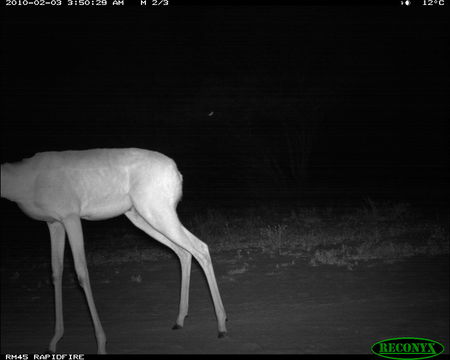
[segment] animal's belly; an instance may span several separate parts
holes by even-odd
[[[118,216],[123,214],[131,208],[132,206],[131,200],[126,196],[121,196],[115,198],[102,200],[88,203],[83,205],[80,214],[81,218],[88,220],[101,220],[110,218]]]
[[[18,205],[21,210],[27,215],[31,218],[36,220],[43,221],[51,221],[59,220],[61,219],[57,216],[54,215],[56,214],[52,211],[48,211],[48,209],[44,209],[35,205],[33,202],[18,202]]]

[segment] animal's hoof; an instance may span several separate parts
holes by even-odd
[[[220,331],[218,334],[218,338],[222,338],[226,337],[226,331]]]
[[[174,330],[182,329],[183,327],[177,324],[176,324],[171,328]]]

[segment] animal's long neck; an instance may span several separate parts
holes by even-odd
[[[12,201],[16,201],[20,199],[24,192],[29,191],[28,186],[26,185],[29,181],[29,176],[21,170],[21,166],[14,164],[5,163],[1,165],[1,197]]]

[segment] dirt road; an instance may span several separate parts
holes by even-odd
[[[91,280],[98,310],[107,336],[107,352],[112,353],[317,353],[370,353],[370,346],[379,340],[392,337],[410,336],[428,338],[441,342],[449,352],[449,257],[419,258],[391,264],[376,263],[358,267],[352,270],[328,266],[312,267],[300,259],[259,254],[249,254],[237,258],[227,254],[213,256],[214,265],[228,317],[228,336],[224,339],[218,339],[213,305],[202,273],[196,263],[192,268],[189,315],[182,330],[172,330],[178,309],[180,273],[176,258],[165,261],[106,266],[90,267]],[[17,268],[2,269],[1,328],[1,353],[28,353],[45,351],[53,330],[53,289],[49,281],[49,265],[37,269],[29,264],[22,264]],[[66,266],[63,287],[65,334],[58,347],[60,353],[96,353],[96,343],[86,304],[71,267]]]

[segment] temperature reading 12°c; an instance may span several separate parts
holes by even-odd
[[[427,6],[444,6],[445,4],[445,0],[423,0],[422,5]]]

